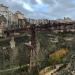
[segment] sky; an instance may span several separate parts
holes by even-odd
[[[2,3],[7,6],[8,6],[10,10],[14,12],[17,11],[17,10],[22,12],[22,14],[23,12],[26,17],[38,19],[38,18],[53,19],[60,19],[65,17],[69,17],[73,19],[75,19],[75,0],[0,0],[0,3]]]

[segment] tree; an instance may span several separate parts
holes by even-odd
[[[59,48],[61,49],[57,50],[53,53],[49,55],[49,59],[51,63],[60,63],[62,61],[62,57],[63,59],[66,54],[67,56],[68,50],[69,49],[63,48]]]

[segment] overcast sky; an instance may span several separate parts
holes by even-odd
[[[35,18],[41,18],[56,19],[66,17],[71,17],[69,18],[75,19],[75,0],[0,0],[0,3],[2,3],[8,6],[10,10],[15,11],[19,10],[20,11],[24,13],[26,17]]]

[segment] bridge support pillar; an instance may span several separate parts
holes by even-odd
[[[37,49],[36,42],[37,42],[36,37],[35,25],[31,25],[31,46],[30,59],[30,71],[29,69],[30,73],[30,74],[34,75],[34,72],[37,72],[37,65],[36,61],[37,57],[36,59],[37,55],[37,52],[36,47]]]

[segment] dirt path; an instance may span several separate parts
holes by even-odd
[[[14,70],[14,71],[20,69],[21,68],[23,68],[30,65],[28,64],[26,65],[24,65],[20,67],[20,66],[15,67],[13,68],[2,70],[0,70],[0,74],[2,72],[6,72]]]

